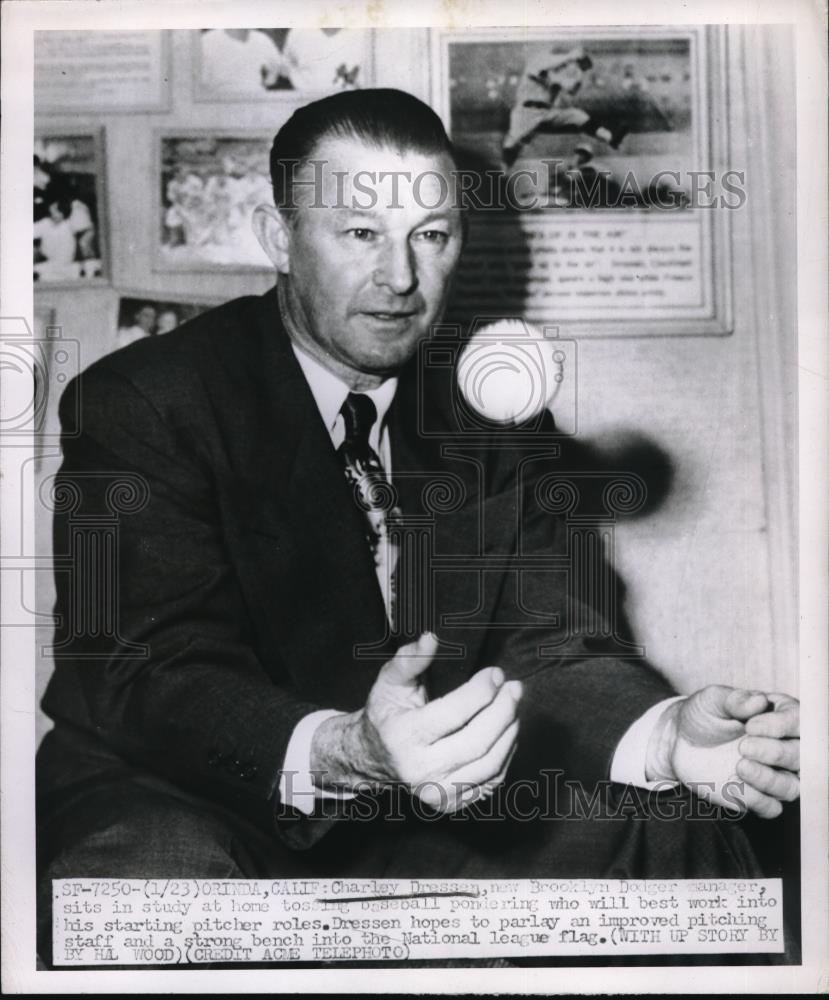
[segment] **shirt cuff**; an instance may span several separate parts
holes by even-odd
[[[668,782],[664,779],[656,781],[647,781],[646,776],[647,749],[654,730],[665,709],[676,702],[683,700],[685,696],[675,696],[663,700],[653,706],[631,725],[619,742],[612,761],[610,775],[611,781],[633,785],[647,789],[665,789],[675,787],[680,782]]]
[[[350,799],[355,797],[353,793],[345,791],[328,791],[315,786],[310,767],[311,761],[311,747],[314,735],[319,726],[328,719],[345,713],[335,710],[320,710],[303,717],[294,729],[286,750],[278,788],[279,796],[282,805],[295,809],[307,816],[313,815],[317,799],[327,798]]]

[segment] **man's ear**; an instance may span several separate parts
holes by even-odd
[[[252,218],[252,227],[262,248],[279,273],[284,274],[289,273],[291,233],[290,226],[284,217],[274,206],[267,204],[260,204],[254,211]]]

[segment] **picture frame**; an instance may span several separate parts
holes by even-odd
[[[432,30],[433,101],[457,149],[461,167],[484,179],[485,211],[470,211],[470,240],[451,309],[458,319],[482,312],[558,324],[567,335],[610,337],[638,336],[729,335],[733,329],[730,211],[705,211],[710,207],[741,207],[741,176],[728,160],[729,99],[722,28],[709,26]]]
[[[43,128],[35,132],[33,189],[34,287],[85,287],[109,284],[110,270],[105,175],[105,140],[103,127],[70,129]]]
[[[134,113],[164,112],[170,110],[171,50],[169,30],[134,30],[76,30],[39,30],[34,32],[35,86],[35,109],[38,114],[64,114],[94,112]]]
[[[198,102],[304,100],[342,90],[373,86],[375,75],[374,34],[371,30],[328,27],[314,28],[284,28],[204,29],[192,31],[191,50],[194,101]]]
[[[161,335],[221,303],[222,298],[206,299],[200,296],[192,298],[182,294],[142,290],[120,290],[115,307],[112,328],[112,351],[142,337]]]
[[[157,172],[152,239],[155,271],[270,271],[273,267],[252,232],[250,217],[257,204],[272,201],[269,173],[269,152],[273,137],[269,132],[219,129],[160,130],[156,134],[156,155]]]

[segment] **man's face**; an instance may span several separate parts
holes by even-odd
[[[366,383],[361,376],[381,379],[395,373],[414,353],[418,343],[441,316],[461,250],[462,228],[460,212],[454,205],[452,178],[453,165],[449,157],[371,147],[356,139],[337,137],[322,141],[312,159],[325,162],[316,188],[295,187],[296,214],[288,230],[287,264],[280,270],[296,340],[354,388]],[[310,164],[296,175],[299,180],[314,180],[316,171]],[[324,207],[314,207],[314,196]]]
[[[156,312],[154,308],[150,306],[145,306],[140,309],[136,316],[137,325],[147,333],[151,333],[156,321]]]

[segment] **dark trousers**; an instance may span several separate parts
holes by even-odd
[[[598,799],[592,799],[551,775],[533,800],[526,795],[513,801],[501,794],[455,817],[438,817],[404,794],[390,792],[366,810],[355,805],[313,847],[295,851],[279,837],[215,803],[187,793],[166,780],[125,766],[42,796],[39,805],[38,945],[42,960],[51,963],[51,879],[78,877],[178,878],[379,877],[420,878],[585,877],[600,878],[755,876],[763,874],[739,822],[699,817],[699,804],[685,793],[658,799],[619,785],[609,785]]]

